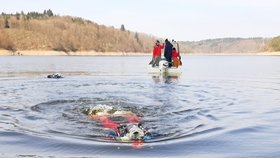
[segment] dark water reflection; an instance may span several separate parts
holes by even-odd
[[[149,57],[0,57],[0,157],[46,157],[50,156],[63,157],[280,157],[278,135],[280,128],[277,124],[280,120],[280,57],[242,56],[184,56],[183,74],[179,76],[169,76],[149,75],[145,64],[149,61]],[[140,149],[135,149],[131,143],[119,143],[107,138],[103,128],[100,123],[92,120],[82,113],[83,108],[101,104],[132,111],[140,117],[145,127],[158,131],[159,136],[143,144]],[[47,74],[59,72],[66,77],[62,79],[46,79]]]

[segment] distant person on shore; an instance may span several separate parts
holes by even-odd
[[[155,66],[159,66],[159,62],[161,59],[161,49],[165,48],[164,47],[164,44],[159,44],[161,43],[157,40],[154,46],[153,51],[153,56],[152,61],[148,64],[152,64],[153,68]]]
[[[167,38],[165,41],[164,58],[165,56],[165,58],[168,62],[168,67],[171,67],[172,65],[171,61],[172,63],[172,52],[173,46]]]
[[[172,65],[177,68],[181,65],[181,63],[179,57],[179,53],[177,51],[175,47],[173,47],[172,54]]]

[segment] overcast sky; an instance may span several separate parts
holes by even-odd
[[[31,11],[38,11],[42,12],[45,9],[52,9],[55,14],[76,16],[91,20],[100,24],[120,28],[121,24],[124,24],[126,28],[132,31],[141,32],[164,38],[173,38],[179,40],[199,40],[212,38],[233,37],[271,37],[280,35],[280,0],[1,0],[0,4],[0,12],[13,13],[22,11],[26,12]]]

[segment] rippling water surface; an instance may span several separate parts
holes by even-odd
[[[279,124],[280,120],[280,57],[272,56],[183,56],[183,73],[179,76],[167,76],[151,75],[147,73],[147,67],[150,57],[0,57],[0,157],[140,157],[276,157],[280,157],[280,128]],[[141,118],[143,125],[147,128],[157,130],[160,136],[140,144],[126,143],[115,142],[108,138],[99,122],[90,119],[81,112],[84,108],[102,104],[134,112]],[[47,75],[56,72],[63,74],[65,78],[59,79],[47,79]]]

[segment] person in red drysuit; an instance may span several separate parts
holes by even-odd
[[[180,66],[178,65],[182,65],[181,64],[179,57],[179,54],[176,50],[176,48],[173,48],[172,53],[172,65],[177,68]]]
[[[159,44],[161,43],[157,40],[153,48],[153,58],[151,62],[149,63],[152,64],[153,68],[155,66],[159,66],[159,62],[161,59],[161,51],[164,47],[164,44]]]

